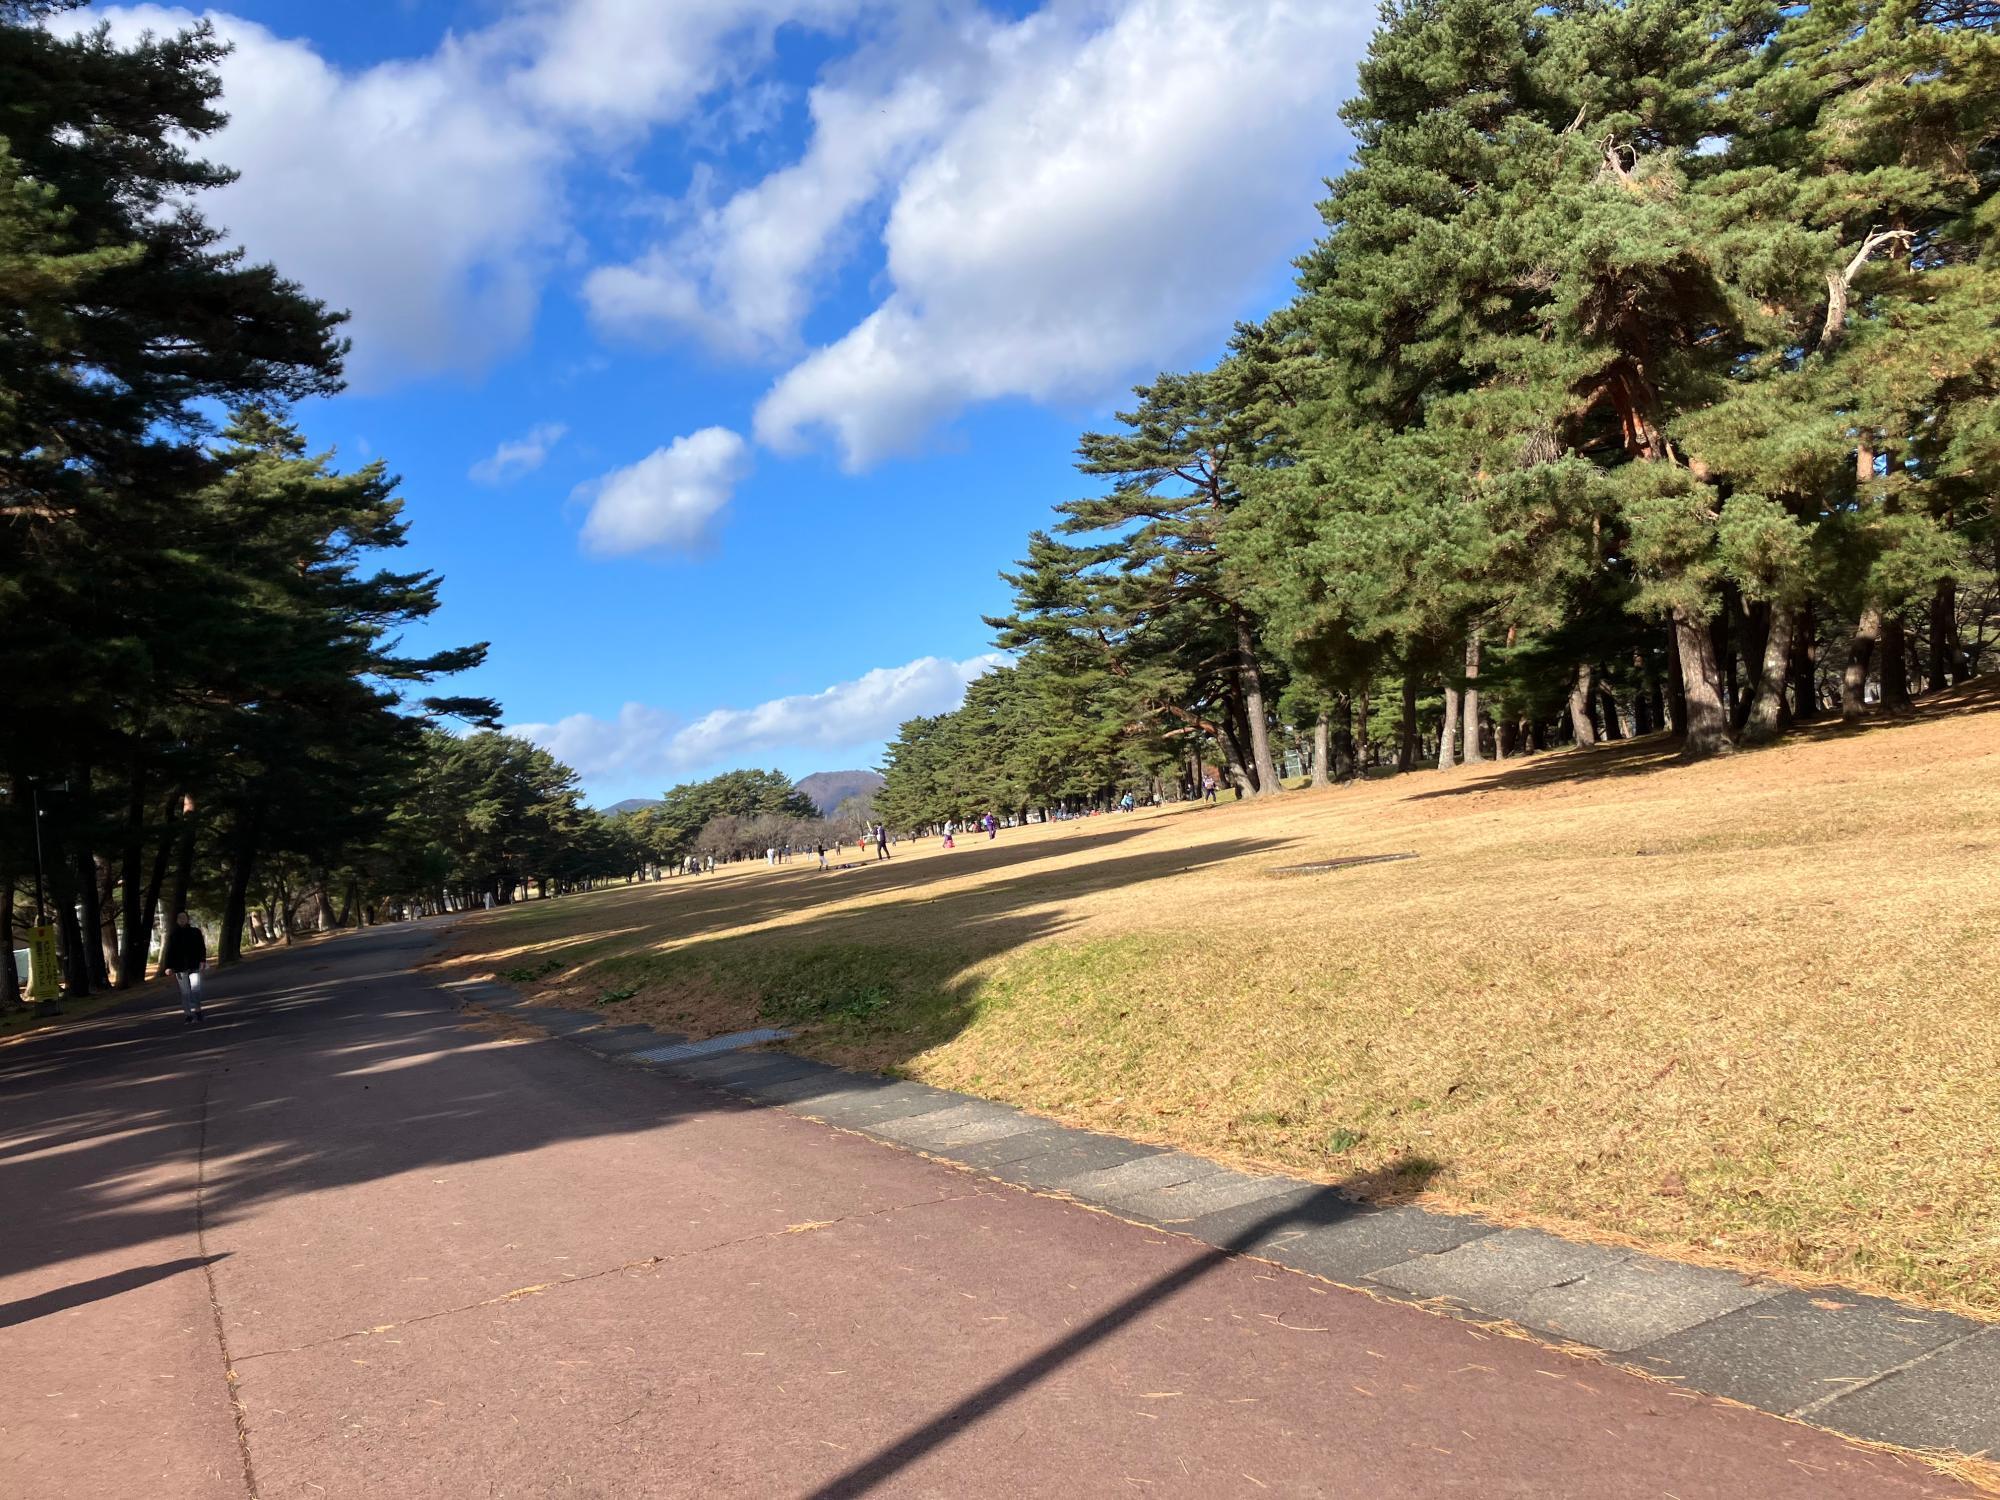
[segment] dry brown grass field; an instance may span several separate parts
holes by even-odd
[[[794,1049],[1009,1101],[1057,1118],[1356,1188],[1804,1279],[1822,1278],[2000,1316],[2000,682],[1990,678],[1934,701],[1911,721],[1816,728],[1771,748],[1686,767],[1659,738],[1208,809],[1176,807],[1003,832],[999,839],[899,846],[894,862],[820,873],[811,861],[624,887],[477,914],[456,928],[451,966],[532,981],[548,999],[699,1036],[771,1023],[795,1028]],[[1288,877],[1276,866],[1404,851],[1418,858]]]

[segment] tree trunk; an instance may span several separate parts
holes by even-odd
[[[1582,662],[1575,669],[1568,701],[1568,709],[1574,742],[1581,747],[1592,746],[1598,742],[1591,711],[1594,686],[1594,666]]]
[[[9,828],[7,837],[0,837],[0,1011],[21,1001],[21,979],[15,961],[15,841]],[[20,805],[17,796],[13,806],[17,811]]]
[[[253,815],[250,826],[243,830],[233,851],[221,928],[217,939],[217,963],[233,963],[241,958],[243,933],[246,920],[248,889],[255,865],[262,818],[261,811]]]
[[[1813,602],[1809,597],[1796,611],[1793,632],[1793,654],[1791,668],[1793,715],[1796,720],[1805,721],[1817,718],[1821,711],[1818,678],[1817,620]]]
[[[1958,641],[1956,583],[1953,578],[1939,580],[1929,607],[1929,663],[1927,677],[1927,691],[1934,692],[1963,681],[1965,674],[1963,654]]]
[[[1734,741],[1729,717],[1722,693],[1721,674],[1713,654],[1713,642],[1707,623],[1699,620],[1682,608],[1672,610],[1679,647],[1686,707],[1686,729],[1682,752],[1684,759],[1698,759],[1733,751]]]
[[[1234,610],[1239,675],[1242,685],[1245,715],[1248,721],[1250,749],[1260,796],[1276,795],[1283,790],[1281,778],[1272,753],[1268,721],[1265,710],[1262,672],[1255,653],[1255,641],[1247,614],[1239,608]]]
[[[1239,693],[1231,693],[1226,698],[1223,724],[1229,761],[1229,776],[1240,797],[1252,796],[1257,788],[1257,771],[1249,750],[1250,740],[1248,720]]]
[[[1402,681],[1401,704],[1401,720],[1396,759],[1396,770],[1403,773],[1412,770],[1416,759],[1418,732],[1417,708],[1418,684],[1414,668],[1406,666]]]
[[[95,855],[80,849],[75,855],[82,937],[82,959],[94,989],[107,989],[110,985],[110,972],[106,961],[104,937],[104,912],[98,880],[98,870]]]
[[[1882,618],[1879,609],[1871,602],[1863,607],[1850,643],[1847,663],[1843,672],[1841,700],[1842,719],[1854,720],[1867,713],[1866,687],[1873,658],[1882,633]]]
[[[1514,756],[1519,742],[1519,725],[1517,721],[1509,719],[1496,722],[1496,753],[1498,759],[1504,761]]]
[[[1330,764],[1332,752],[1332,734],[1331,715],[1322,709],[1316,716],[1311,784],[1315,788],[1324,788],[1333,784]]]
[[[1253,796],[1255,790],[1250,771],[1244,760],[1236,733],[1225,724],[1221,747],[1225,763],[1224,768],[1225,776],[1241,800]]]
[[[1770,607],[1758,674],[1742,723],[1743,736],[1750,742],[1769,741],[1788,727],[1791,715],[1785,701],[1785,690],[1794,655],[1793,644],[1798,615],[1795,607],[1779,603]]]
[[[1668,676],[1667,695],[1667,707],[1670,729],[1676,735],[1685,735],[1688,723],[1688,710],[1685,674],[1680,654],[1678,625],[1671,615],[1666,623]]]
[[[1881,623],[1878,673],[1882,708],[1886,713],[1900,715],[1909,713],[1911,709],[1906,656],[1907,645],[1904,624],[1900,614],[1892,613],[1883,616]]]
[[[1477,687],[1480,665],[1481,640],[1479,631],[1476,627],[1468,633],[1465,651],[1465,672],[1467,681],[1463,696],[1463,759],[1466,764],[1480,763],[1486,758],[1481,743],[1480,695]]]
[[[1722,703],[1733,724],[1736,703],[1738,699],[1736,653],[1731,637],[1732,616],[1735,612],[1737,595],[1733,584],[1724,583],[1722,597],[1709,626],[1714,661],[1717,669],[1717,684]]]
[[[1629,737],[1617,698],[1609,684],[1598,687],[1598,704],[1603,727],[1602,739],[1608,742],[1618,741]]]
[[[177,845],[173,883],[166,912],[169,923],[187,908],[193,870],[197,825],[192,804],[184,801]]]
[[[1461,702],[1461,690],[1447,679],[1443,687],[1444,717],[1439,738],[1437,768],[1441,771],[1452,769],[1455,764],[1455,753]]]
[[[1732,725],[1740,733],[1747,722],[1755,703],[1772,626],[1773,605],[1765,601],[1744,604],[1742,615],[1742,665],[1749,680],[1747,686],[1734,678],[1731,683]]]
[[[78,920],[74,864],[59,845],[56,859],[48,867],[49,897],[54,914],[65,993],[72,998],[88,996],[93,990],[90,968],[87,960],[83,926]]]
[[[146,951],[150,956],[151,938],[158,920],[160,899],[178,832],[176,811],[180,805],[180,794],[177,790],[166,802],[160,834],[144,895],[141,920],[147,938]]]
[[[1349,694],[1344,693],[1339,696],[1335,717],[1337,722],[1333,740],[1333,776],[1335,781],[1344,783],[1355,779],[1356,769],[1353,700]]]
[[[121,943],[117,981],[119,989],[129,987],[143,980],[149,949],[150,928],[145,921],[146,893],[143,885],[145,813],[145,763],[138,735],[134,735],[129,770],[129,783],[121,853],[120,890]]]
[[[1371,726],[1372,716],[1369,690],[1366,679],[1356,693],[1355,706],[1358,744],[1356,750],[1357,768],[1364,774],[1369,764],[1372,747],[1372,735]]]

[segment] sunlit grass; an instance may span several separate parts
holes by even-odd
[[[460,962],[489,971],[563,959],[543,990],[585,1004],[609,987],[638,991],[616,1015],[698,1035],[774,1023],[801,1031],[795,1047],[1227,1158],[1692,1255],[2000,1311],[2000,696],[1989,681],[1912,724],[1820,731],[1766,751],[1684,768],[1656,741],[1229,806],[1140,812],[913,850],[879,871],[756,867],[480,915],[459,930]],[[1394,850],[1419,859],[1277,880],[1274,865]]]

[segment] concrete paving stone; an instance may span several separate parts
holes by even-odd
[[[1756,1281],[1739,1273],[1635,1255],[1576,1280],[1533,1293],[1513,1313],[1515,1320],[1530,1328],[1609,1352],[1622,1353],[1772,1298],[1784,1289],[1776,1284]]]
[[[1687,1386],[1788,1415],[1864,1382],[1977,1330],[1979,1325],[1968,1319],[1832,1287],[1813,1292],[1791,1291],[1638,1349],[1633,1364]]]
[[[697,1041],[664,1041],[649,1060],[668,1065],[699,1058],[739,1051],[765,1043],[789,1039],[794,1033],[776,1028],[762,1027],[712,1037]]]
[[[1448,1299],[1477,1312],[1513,1319],[1536,1293],[1576,1281],[1631,1257],[1632,1251],[1570,1242],[1537,1230],[1510,1229],[1484,1236],[1440,1253],[1425,1254],[1402,1263],[1387,1265],[1372,1273],[1370,1280],[1421,1299]]]
[[[594,1012],[544,1006],[536,1008],[530,1019],[552,1033],[566,1037],[601,1024],[603,1017]]]
[[[813,1059],[785,1055],[785,1067],[740,1075],[739,1081],[728,1085],[734,1090],[763,1104],[772,1105],[790,1104],[796,1097],[793,1089],[802,1087],[822,1094],[843,1087],[851,1076],[843,1070]]]
[[[963,1096],[906,1080],[868,1081],[851,1091],[842,1090],[814,1100],[810,1107],[797,1106],[801,1112],[828,1123],[852,1129],[865,1129],[879,1122],[951,1107],[963,1101]]]
[[[579,1033],[575,1039],[593,1050],[610,1055],[623,1055],[672,1043],[676,1039],[645,1026],[637,1025],[609,1025],[601,1029]]]
[[[1383,1268],[1450,1251],[1497,1233],[1496,1226],[1479,1219],[1431,1212],[1411,1205],[1366,1207],[1328,1223],[1303,1228],[1278,1229],[1254,1253],[1287,1266],[1347,1285],[1367,1280]],[[1246,1205],[1251,1213],[1281,1201],[1276,1199]]]
[[[1068,1134],[1064,1129],[1045,1120],[1036,1120],[1032,1129],[1020,1133],[979,1142],[956,1145],[949,1153],[951,1160],[985,1171],[1041,1154],[1060,1145]]]
[[[1142,1189],[1104,1202],[1120,1213],[1168,1227],[1184,1227],[1198,1217],[1224,1209],[1266,1200],[1294,1190],[1301,1185],[1293,1179],[1271,1176],[1255,1176],[1224,1169],[1177,1184]]]
[[[1085,1172],[1062,1182],[1062,1190],[1083,1201],[1109,1206],[1113,1201],[1152,1190],[1174,1186],[1216,1174],[1224,1169],[1212,1161],[1177,1151],[1165,1151],[1151,1156],[1136,1158],[1111,1167]]]
[[[860,1079],[846,1070],[826,1064],[814,1063],[804,1071],[759,1076],[753,1080],[754,1094],[761,1103],[782,1105],[806,1113],[815,1112],[806,1108],[821,1101],[850,1096],[861,1096],[880,1086],[876,1081]]]
[[[1081,1175],[1110,1168],[1141,1158],[1164,1154],[1165,1148],[1069,1127],[1052,1127],[1058,1138],[1047,1150],[990,1167],[990,1174],[1002,1180],[1027,1187],[1046,1190],[1066,1189],[1068,1183]]]
[[[1853,1436],[1909,1447],[1951,1449],[1973,1456],[2000,1457],[2000,1327],[1988,1327],[1921,1358],[1914,1364],[1811,1413],[1808,1420]]]
[[[669,1064],[653,1065],[669,1075],[691,1078],[712,1086],[737,1091],[749,1082],[801,1075],[811,1067],[806,1061],[788,1054],[757,1052],[753,1053],[734,1053]]]
[[[869,1132],[918,1149],[948,1154],[952,1147],[1024,1133],[1033,1130],[1039,1122],[1021,1111],[980,1100],[972,1100],[940,1110],[884,1121],[870,1128]]]

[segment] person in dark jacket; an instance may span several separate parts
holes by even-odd
[[[200,928],[192,924],[187,911],[177,913],[174,927],[169,931],[162,958],[162,967],[174,976],[183,1007],[185,1023],[192,1024],[202,1021],[201,971],[207,956],[204,936]]]

